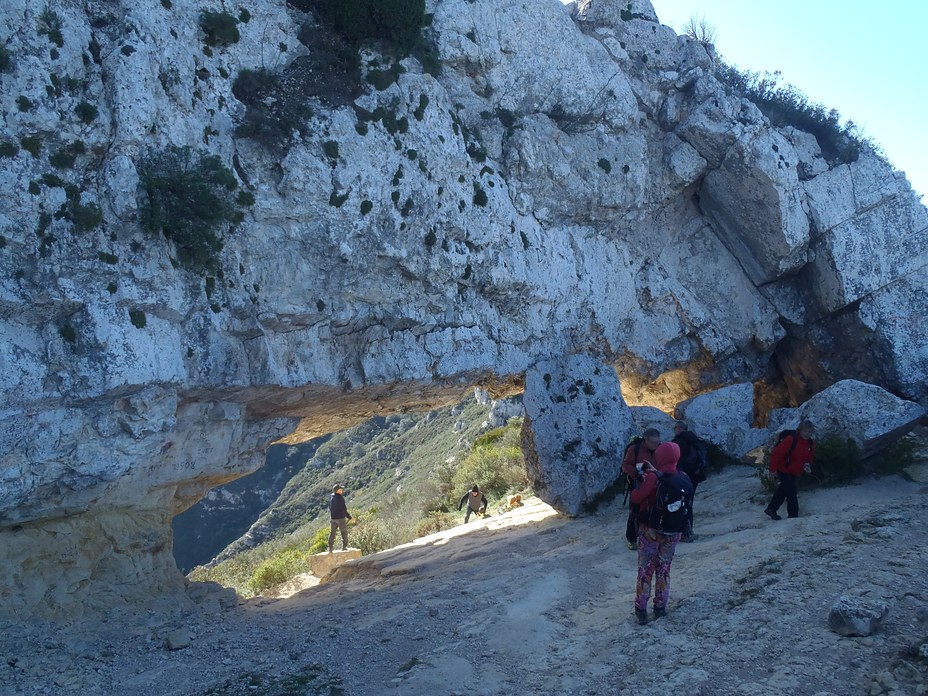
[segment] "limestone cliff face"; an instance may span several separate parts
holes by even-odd
[[[258,467],[267,444],[339,430],[373,414],[449,403],[475,382],[503,391],[521,388],[524,372],[546,358],[587,352],[618,369],[628,402],[666,405],[710,386],[762,377],[776,364],[797,397],[846,376],[869,381],[925,403],[928,333],[921,300],[926,289],[928,215],[902,176],[870,151],[851,164],[829,164],[809,134],[772,127],[753,104],[725,93],[705,48],[659,24],[649,3],[603,1],[566,8],[557,0],[499,3],[492,0],[430,0],[428,33],[444,65],[438,78],[407,57],[395,82],[380,90],[370,85],[349,105],[306,97],[313,117],[285,148],[269,148],[234,133],[246,110],[232,90],[241,69],[296,70],[320,45],[300,42],[310,17],[279,0],[257,0],[237,16],[238,42],[206,46],[196,2],[51,2],[47,9],[26,0],[7,0],[0,9],[2,131],[0,135],[0,381],[4,396],[0,474],[0,582],[5,613],[72,611],[105,579],[124,597],[180,581],[170,561],[169,519],[215,485]],[[224,240],[219,270],[199,274],[178,263],[174,245],[140,226],[139,163],[172,145],[215,153],[256,202]],[[365,49],[365,72],[390,62]]]

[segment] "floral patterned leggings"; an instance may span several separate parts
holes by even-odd
[[[666,607],[669,596],[669,577],[671,565],[677,544],[682,534],[666,535],[641,522],[639,526],[638,541],[638,570],[636,587],[635,610],[646,610],[651,588],[651,575],[655,575],[654,607]]]

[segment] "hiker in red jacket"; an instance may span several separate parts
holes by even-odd
[[[641,482],[630,494],[631,503],[641,506],[638,530],[638,567],[634,608],[637,621],[642,625],[647,623],[647,608],[651,587],[651,577],[655,577],[655,588],[653,604],[655,619],[666,615],[666,607],[669,597],[669,574],[676,546],[681,537],[680,533],[668,534],[654,528],[646,521],[649,510],[657,504],[658,471],[662,474],[676,474],[681,449],[675,442],[661,443],[654,451],[655,465],[646,464],[642,467]]]
[[[636,437],[627,445],[621,466],[621,470],[628,478],[629,489],[634,488],[637,482],[640,472],[637,468],[639,463],[655,464],[654,452],[661,443],[660,432],[654,428],[647,428],[640,437]],[[626,526],[626,538],[628,549],[637,550],[638,546],[638,505],[631,504]]]
[[[799,509],[796,485],[797,478],[804,473],[811,473],[811,466],[815,452],[815,444],[812,438],[815,428],[810,420],[803,420],[795,432],[782,438],[773,449],[770,460],[769,475],[778,479],[778,486],[768,506],[764,511],[772,520],[783,519],[776,513],[785,499],[787,505],[787,514],[789,518],[799,517]]]

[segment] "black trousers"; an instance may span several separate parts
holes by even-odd
[[[687,511],[687,515],[686,526],[683,534],[684,538],[692,536],[693,532],[693,507],[697,488],[699,484],[699,481],[693,480],[693,496],[690,501],[690,505]]]
[[[794,518],[799,516],[799,509],[796,484],[796,477],[790,474],[778,472],[779,485],[774,493],[769,505],[768,509],[776,512],[785,500],[787,505],[787,517]]]
[[[638,523],[639,505],[631,504],[626,527],[626,538],[629,543],[637,543],[638,531]]]

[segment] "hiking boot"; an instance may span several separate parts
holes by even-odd
[[[666,616],[666,606],[654,606],[654,618],[657,619]]]
[[[773,520],[778,521],[782,519],[775,511],[770,509],[771,508],[766,508],[763,512]]]
[[[635,608],[635,615],[637,619],[639,625],[646,625],[648,621],[647,611],[644,609],[639,609]]]
[[[637,542],[629,541],[627,541],[627,545],[630,550],[637,550]]]

